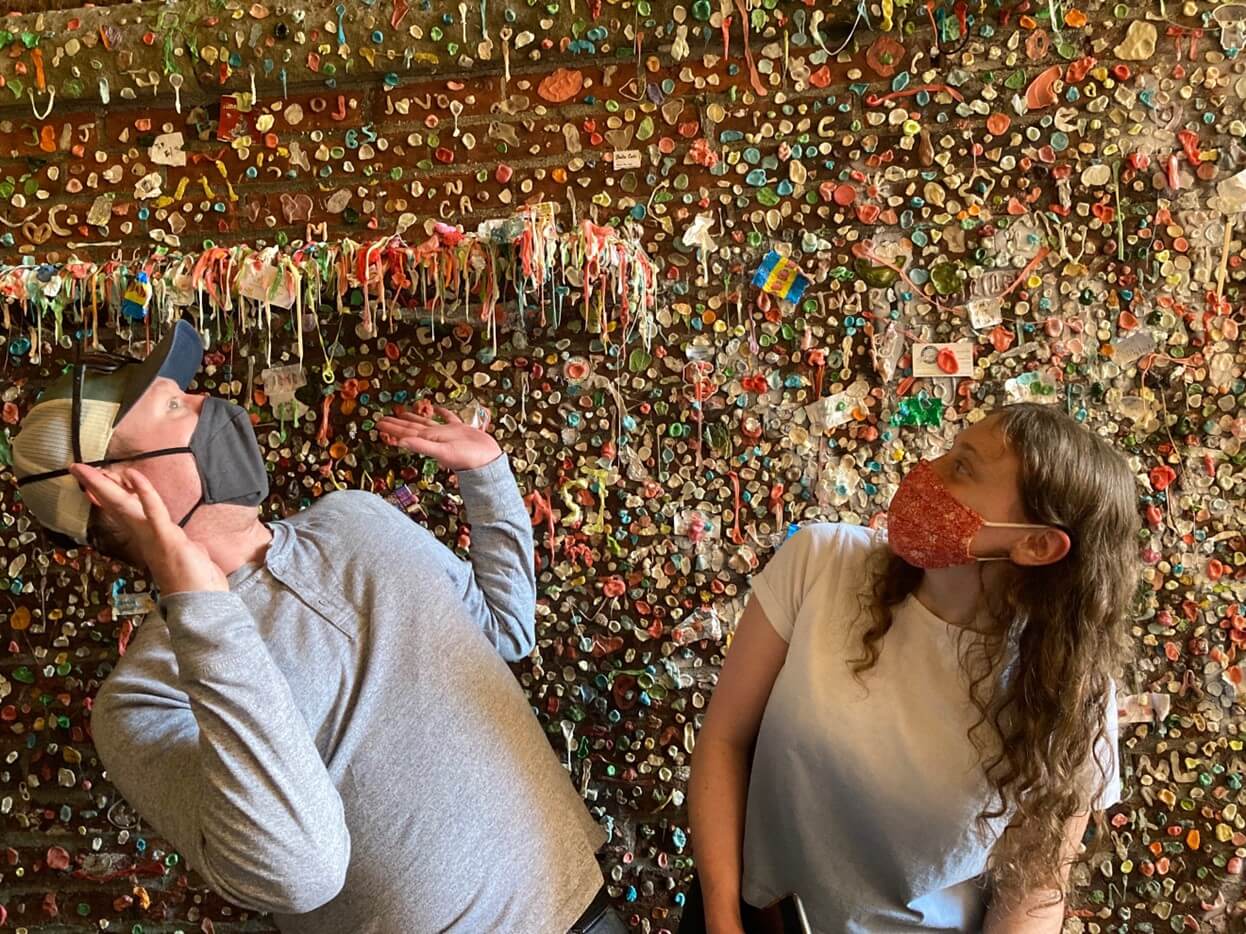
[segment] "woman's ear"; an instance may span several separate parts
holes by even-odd
[[[1012,547],[1009,556],[1013,563],[1023,566],[1043,566],[1056,563],[1067,555],[1071,547],[1071,542],[1067,533],[1060,529],[1050,527],[1037,530],[1025,536]]]

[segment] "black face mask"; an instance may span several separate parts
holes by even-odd
[[[195,460],[200,478],[202,494],[199,500],[178,524],[183,527],[201,505],[226,504],[258,506],[268,495],[268,476],[265,464],[247,412],[242,407],[219,398],[209,397],[205,401],[188,447],[174,450],[189,452]]]
[[[246,409],[215,396],[205,399],[196,427],[187,446],[159,449],[121,458],[108,458],[86,463],[96,467],[175,454],[189,453],[195,460],[201,483],[201,498],[177,524],[183,527],[201,505],[226,504],[258,506],[268,495],[267,470]],[[19,485],[66,475],[66,468],[21,478]]]

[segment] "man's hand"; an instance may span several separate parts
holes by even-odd
[[[108,516],[123,527],[145,564],[162,596],[183,592],[229,591],[227,577],[213,561],[204,547],[190,539],[182,528],[172,522],[164,502],[146,477],[132,468],[122,472],[120,484],[101,470],[82,464],[70,466],[71,473],[83,486],[92,502]]]
[[[502,454],[499,445],[485,430],[466,425],[459,416],[442,407],[434,407],[434,411],[442,421],[412,412],[381,418],[376,425],[385,442],[406,450],[433,457],[441,467],[457,471],[474,469],[486,465]]]

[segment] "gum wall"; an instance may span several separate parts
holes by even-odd
[[[309,3],[174,0],[87,7],[27,3],[0,28],[0,429],[0,930],[272,931],[271,923],[215,898],[109,786],[90,742],[90,700],[150,603],[146,582],[86,551],[60,551],[38,532],[17,498],[8,441],[42,385],[72,362],[75,345],[139,353],[177,317],[190,316],[211,342],[198,386],[249,406],[273,475],[265,516],[279,517],[340,486],[377,490],[460,550],[470,544],[456,491],[431,461],[390,454],[373,429],[378,414],[426,402],[490,410],[532,512],[539,580],[538,649],[515,672],[591,809],[612,831],[603,869],[633,931],[673,931],[691,868],[684,795],[690,751],[751,575],[799,522],[877,522],[902,470],[997,404],[1026,399],[1062,407],[1126,450],[1137,475],[1144,571],[1133,610],[1136,653],[1121,689],[1123,802],[1110,812],[1111,845],[1102,861],[1076,866],[1068,932],[1246,931],[1241,871],[1246,852],[1238,649],[1246,640],[1245,427],[1242,328],[1246,291],[1246,6],[1177,0],[1130,3],[668,0],[349,0]]]

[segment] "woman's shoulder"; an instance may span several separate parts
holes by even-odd
[[[855,600],[868,573],[870,556],[877,552],[878,533],[867,527],[847,523],[815,522],[801,527],[790,535],[774,556],[752,582],[752,590],[777,633],[790,643],[803,612],[815,613],[819,618],[829,615],[833,618],[852,610],[844,601]]]
[[[772,561],[771,576],[798,577],[808,584],[816,579],[829,578],[836,581],[863,575],[867,572],[868,561],[885,539],[879,531],[860,525],[838,522],[813,522],[800,527],[781,545]]]
[[[862,525],[840,522],[814,522],[802,526],[790,536],[784,547],[789,547],[827,557],[835,556],[845,558],[868,555],[886,540],[882,532]]]

